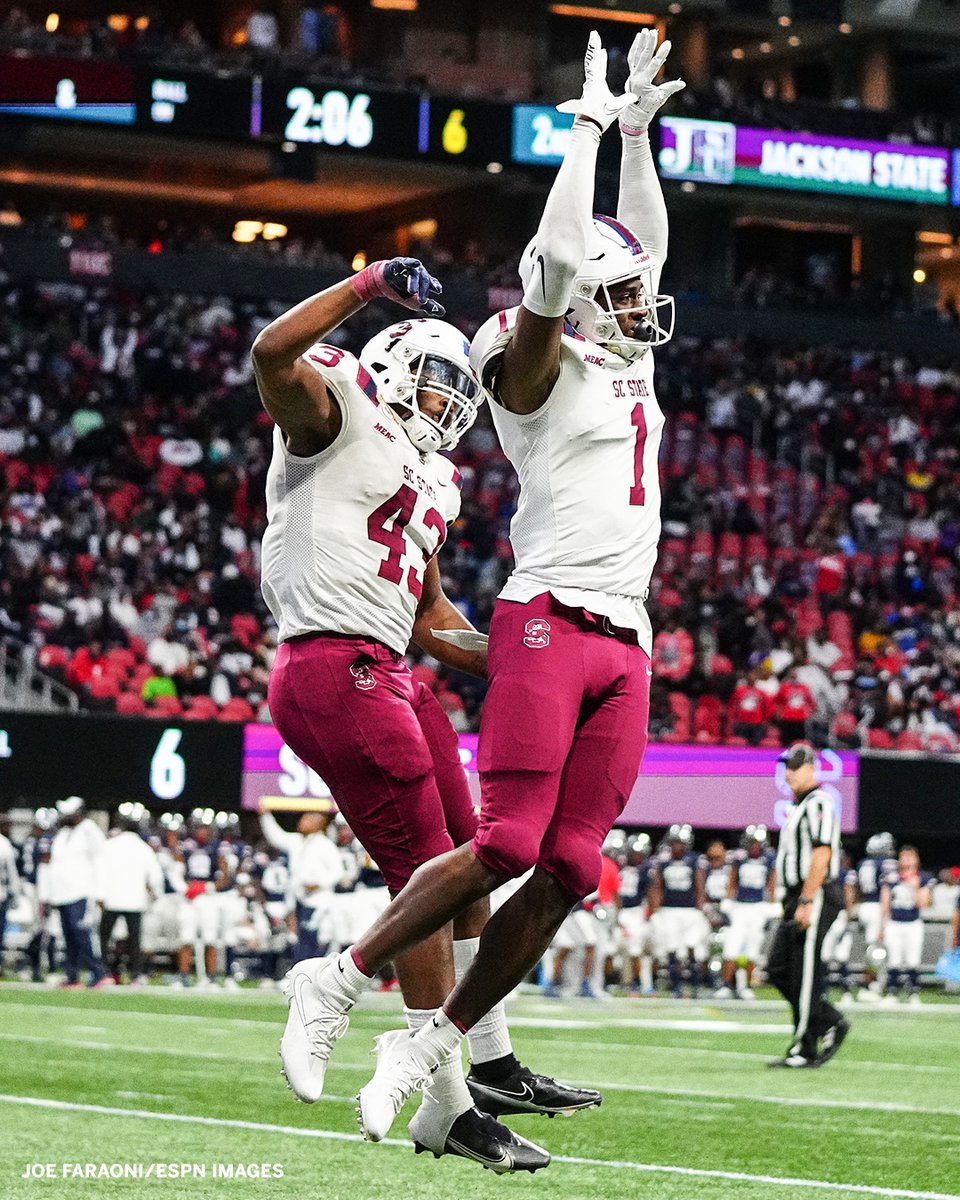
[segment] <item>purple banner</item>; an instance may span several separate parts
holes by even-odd
[[[701,828],[740,829],[758,821],[776,829],[784,823],[790,802],[777,750],[713,746],[654,743],[647,748],[643,768],[620,821],[626,825],[661,826],[682,821]],[[242,807],[255,810],[261,807],[300,809],[331,797],[327,784],[294,754],[271,725],[251,724],[245,727]],[[858,756],[851,752],[822,751],[818,768],[821,784],[833,795],[844,833],[857,829]],[[460,734],[460,754],[474,797],[479,801],[476,734]]]
[[[706,183],[735,184],[793,189],[947,205],[950,197],[950,153],[944,148],[887,142],[878,142],[740,126],[731,123],[665,116],[660,123],[659,169],[665,177]]]

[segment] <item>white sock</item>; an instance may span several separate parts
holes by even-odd
[[[472,1065],[480,1064],[496,1060],[512,1053],[512,1045],[506,1019],[504,1006],[501,1000],[474,1025],[467,1034]],[[466,972],[478,952],[480,938],[453,940],[455,978],[459,981]]]
[[[473,1106],[473,1102],[466,1084],[463,1073],[461,1055],[458,1048],[438,1067],[425,1094],[431,1100],[439,1103],[453,1114],[454,1119]],[[403,1007],[407,1026],[414,1035],[428,1023],[436,1010],[423,1010]]]
[[[327,985],[337,994],[342,996],[351,1001],[356,1001],[371,982],[371,978],[359,970],[348,948],[340,953],[336,961],[337,969],[327,972]]]

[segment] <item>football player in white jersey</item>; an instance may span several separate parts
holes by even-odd
[[[575,114],[567,152],[551,191],[534,241],[521,260],[524,300],[517,311],[496,315],[479,333],[470,355],[495,400],[491,410],[503,447],[520,477],[520,500],[510,531],[517,565],[498,602],[490,628],[488,694],[481,723],[479,758],[482,798],[479,830],[471,843],[424,866],[355,948],[369,972],[442,924],[467,903],[535,867],[528,881],[496,912],[484,930],[478,955],[445,1004],[412,1040],[401,1030],[379,1039],[377,1074],[358,1096],[361,1127],[370,1141],[384,1138],[402,1104],[449,1056],[458,1057],[462,1037],[535,966],[573,905],[598,887],[602,844],[635,785],[646,741],[652,631],[643,604],[656,558],[660,527],[657,453],[664,419],[653,393],[652,348],[668,340],[672,327],[672,299],[656,292],[667,241],[666,211],[645,129],[651,117],[679,84],[652,83],[670,47],[656,48],[657,34],[644,30],[631,49],[630,93],[614,98],[606,84],[606,55],[595,32],[589,37],[583,96],[560,107]],[[596,160],[601,134],[621,116],[624,150],[618,219],[592,217]],[[508,1085],[487,1088],[487,1103],[498,1104]]]
[[[453,647],[434,636],[433,630],[475,631],[442,592],[436,554],[459,510],[458,471],[438,450],[452,448],[475,418],[484,392],[468,360],[468,344],[456,328],[439,320],[438,283],[416,259],[380,261],[290,309],[259,333],[251,353],[262,402],[276,423],[267,487],[268,526],[263,541],[262,591],[279,627],[280,642],[269,685],[270,714],[286,743],[327,782],[343,816],[380,867],[391,891],[399,892],[419,865],[470,840],[478,825],[453,729],[435,696],[414,678],[402,657],[411,638],[452,668],[484,675],[485,649]],[[280,1050],[284,1073],[298,1099],[318,1100],[332,1043],[346,1030],[346,1011],[368,980],[353,957],[345,954],[296,963],[283,986],[291,1004]],[[409,1129],[417,1148],[469,1157],[501,1173],[547,1166],[549,1155],[476,1108],[459,1062],[449,1061],[437,1074]],[[490,909],[486,897],[470,897],[416,946],[394,956],[411,1031],[427,1021],[474,953]],[[391,299],[430,316],[399,321],[372,339],[357,358],[322,339],[374,297]],[[487,1070],[517,1069],[502,1008],[492,1004],[475,1031],[471,1084]],[[551,1104],[581,1095],[540,1076]],[[350,983],[349,1003],[335,1009],[320,996],[323,978],[341,999]],[[542,1088],[528,1102],[540,1105]]]

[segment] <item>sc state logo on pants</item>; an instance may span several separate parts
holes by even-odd
[[[355,687],[362,691],[368,691],[376,687],[377,682],[366,665],[355,664],[350,667],[350,673],[355,678]]]
[[[550,643],[550,623],[544,619],[536,618],[528,621],[524,627],[525,633],[523,640],[524,645],[531,648],[546,648]]]

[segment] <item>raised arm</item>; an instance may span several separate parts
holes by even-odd
[[[265,327],[255,340],[251,353],[254,371],[263,406],[284,433],[290,453],[307,457],[326,448],[336,438],[341,426],[341,412],[320,375],[301,358],[304,353],[372,299],[386,298],[427,316],[442,316],[445,309],[433,298],[442,291],[439,284],[416,259],[398,258],[375,262],[357,274],[297,304]]]
[[[607,55],[595,30],[590,36],[584,62],[585,82],[581,98],[558,105],[558,110],[576,114],[568,148],[550,192],[538,230],[521,263],[521,275],[525,285],[524,298],[517,315],[515,332],[505,351],[496,384],[496,399],[510,411],[522,414],[534,412],[546,401],[559,375],[562,324],[569,305],[572,286],[584,257],[587,233],[592,216],[597,152],[601,135],[633,97],[631,93],[614,98],[606,83]]]
[[[668,217],[649,137],[649,123],[668,98],[686,86],[680,79],[657,85],[653,83],[670,51],[671,43],[665,40],[657,50],[657,31],[647,28],[638,33],[628,54],[630,72],[627,88],[638,97],[621,115],[619,122],[622,142],[620,181],[617,216],[635,235],[656,260],[657,268],[654,274],[655,291],[659,286],[659,277],[667,255],[668,243]]]

